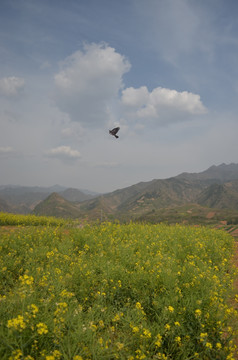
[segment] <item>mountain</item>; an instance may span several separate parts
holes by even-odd
[[[76,218],[80,216],[81,215],[80,211],[77,206],[66,200],[57,193],[52,193],[44,200],[35,207],[33,213],[36,215],[52,216],[64,218]]]
[[[0,198],[5,201],[4,207],[8,206],[15,211],[26,212],[34,208],[34,213],[41,215],[51,215],[63,217],[68,217],[91,220],[112,220],[116,219],[123,220],[136,220],[142,218],[163,218],[162,213],[171,214],[172,217],[176,218],[169,209],[174,209],[174,214],[179,209],[177,214],[191,214],[183,211],[182,207],[188,205],[194,204],[197,206],[193,213],[193,218],[196,219],[197,207],[201,207],[214,208],[224,210],[238,211],[238,164],[228,164],[214,165],[202,172],[198,173],[183,173],[167,179],[156,179],[146,182],[140,182],[134,185],[105,194],[97,196],[83,193],[80,189],[59,189],[60,191],[50,194],[45,191],[41,193],[40,188],[0,188]],[[236,218],[236,214],[232,214],[232,218]],[[200,212],[205,214],[205,211]]]
[[[238,210],[238,179],[231,182],[227,182],[223,184],[213,184],[204,189],[199,195],[196,202],[201,205],[219,209],[229,209]]]
[[[87,194],[80,190],[72,188],[69,188],[63,191],[58,192],[63,198],[69,201],[74,202],[81,202],[87,200],[88,200],[95,197],[95,195]]]
[[[93,198],[93,195],[85,193],[77,189],[68,189],[59,185],[55,185],[50,187],[34,187],[12,186],[0,186],[0,198],[6,202],[4,208],[8,208],[7,212],[12,212],[16,213],[25,214],[31,213],[35,206],[48,197],[52,193],[56,192],[58,193],[67,200],[74,202],[78,202]]]
[[[0,211],[3,212],[11,212],[12,209],[11,208],[5,200],[0,198]]]
[[[82,202],[79,206],[80,210],[91,218],[102,218],[109,219],[115,217],[121,219],[125,219],[130,218],[135,219],[149,212],[192,203],[197,203],[202,206],[206,206],[238,210],[238,204],[236,201],[238,194],[238,189],[231,180],[238,179],[238,164],[222,164],[218,166],[213,166],[206,170],[200,173],[183,173],[177,176],[162,180],[153,180],[148,182],[144,182],[97,197],[89,201]],[[218,199],[218,192],[213,193],[216,186],[224,186],[225,190],[222,201]],[[207,199],[213,194],[213,201]],[[225,181],[231,181],[227,185]]]
[[[177,178],[190,180],[206,180],[209,182],[214,183],[222,183],[238,179],[238,164],[233,163],[229,164],[224,164],[223,162],[223,164],[216,166],[214,165],[210,167],[206,170],[202,172],[198,173],[187,173],[185,172],[175,177]]]

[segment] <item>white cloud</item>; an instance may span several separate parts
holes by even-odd
[[[115,51],[115,49],[105,44],[92,44],[90,45],[85,45],[83,51],[77,51],[67,58],[61,65],[60,71],[56,74],[54,79],[56,88],[55,97],[56,104],[61,111],[65,112],[70,116],[71,120],[81,122],[84,126],[88,126],[92,125],[97,126],[108,121],[110,117],[110,112],[118,98],[118,91],[123,88],[122,75],[130,70],[130,64],[123,56]]]
[[[207,111],[201,100],[199,95],[186,91],[180,92],[166,88],[158,87],[149,92],[146,86],[144,86],[136,89],[132,87],[126,89],[122,91],[122,103],[128,116],[135,119],[155,119],[159,124],[170,123],[184,119],[188,115],[194,115],[203,114]]]
[[[46,152],[46,154],[48,157],[55,158],[65,161],[70,160],[76,160],[80,158],[81,156],[80,152],[77,150],[70,149],[72,148],[68,146],[58,146],[60,147],[53,148]]]
[[[146,86],[142,86],[142,87],[136,89],[132,87],[126,89],[122,91],[122,100],[123,104],[128,106],[135,107],[144,106],[144,104],[148,102],[149,98],[149,92]]]
[[[14,151],[12,147],[6,146],[8,147],[0,147],[0,156],[3,156],[8,155],[14,153]]]
[[[12,76],[13,77],[9,77],[1,78],[0,81],[0,95],[9,96],[9,97],[18,95],[20,91],[24,88],[25,82],[23,78],[16,77]]]
[[[180,92],[176,90],[167,88],[157,87],[150,92],[146,86],[142,86],[138,88],[130,87],[125,89],[123,83],[123,75],[130,69],[130,65],[123,55],[116,52],[114,48],[102,43],[98,44],[93,44],[89,45],[85,45],[82,51],[77,51],[67,58],[62,62],[60,71],[54,76],[55,84],[55,101],[58,108],[69,116],[69,119],[81,124],[83,128],[90,127],[99,128],[106,125],[110,126],[118,122],[119,119],[126,119],[127,122],[135,121],[134,125],[143,124],[147,121],[151,120],[158,125],[163,125],[183,121],[196,115],[204,114],[207,111],[201,100],[199,95],[191,92],[185,91]],[[69,131],[67,128],[62,135],[69,136]]]

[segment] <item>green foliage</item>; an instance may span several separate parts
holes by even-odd
[[[86,226],[81,229],[67,228],[34,227],[5,229],[0,230],[0,270],[0,359],[49,360],[154,359],[182,360],[189,359],[233,359],[232,354],[234,350],[233,340],[235,333],[234,325],[237,320],[237,311],[229,302],[235,273],[230,261],[234,250],[232,237],[221,231],[181,226],[130,224],[125,225],[106,223],[100,225]]]

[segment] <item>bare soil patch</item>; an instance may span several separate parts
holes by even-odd
[[[210,219],[214,217],[215,213],[216,212],[209,212],[206,216],[207,219]]]

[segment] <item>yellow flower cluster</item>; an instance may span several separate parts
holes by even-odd
[[[22,315],[18,315],[17,317],[12,319],[8,320],[7,326],[9,327],[7,328],[10,328],[14,330],[20,331],[20,332],[25,329],[27,325],[26,324]]]
[[[43,334],[47,334],[48,333],[48,329],[46,324],[42,323],[39,323],[36,325],[38,334],[43,335]]]
[[[32,285],[34,280],[32,276],[28,276],[26,273],[24,276],[20,276],[19,279],[21,281],[22,285]]]

